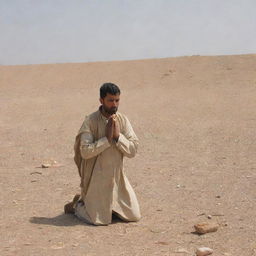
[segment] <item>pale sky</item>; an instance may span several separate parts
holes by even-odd
[[[0,65],[36,64],[49,63],[83,62],[156,58],[193,55],[218,55],[256,53],[256,0],[250,0],[40,0],[0,0]]]

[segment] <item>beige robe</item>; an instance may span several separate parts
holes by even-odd
[[[138,202],[135,193],[126,176],[123,169],[123,157],[125,156],[130,158],[135,156],[138,146],[138,139],[134,132],[130,123],[126,116],[118,112],[116,113],[120,128],[120,134],[118,142],[110,144],[105,135],[105,129],[107,122],[107,118],[103,116],[99,110],[85,118],[77,136],[74,148],[75,152],[75,161],[77,165],[81,179],[81,197],[84,205],[80,203],[76,204],[75,213],[77,216],[87,222],[97,225],[106,225],[112,222],[112,212],[115,212],[121,218],[127,221],[138,221],[141,216]]]

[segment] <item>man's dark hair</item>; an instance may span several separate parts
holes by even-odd
[[[111,94],[112,95],[120,94],[121,93],[119,87],[116,85],[112,83],[104,83],[100,88],[100,96],[102,99],[106,97],[107,93]]]

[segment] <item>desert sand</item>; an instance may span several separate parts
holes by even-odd
[[[197,56],[147,60],[86,63],[12,66],[0,66],[0,96],[1,102],[0,135],[1,139],[0,156],[0,188],[1,192],[0,239],[1,255],[172,255],[193,255],[197,247],[211,247],[214,251],[213,255],[224,256],[247,256],[256,255],[256,100],[256,55],[239,55],[235,56],[215,56],[211,57]],[[134,159],[125,159],[126,173],[136,192],[141,207],[142,219],[136,223],[125,223],[116,219],[112,225],[96,227],[84,224],[74,216],[63,214],[63,207],[79,190],[79,176],[73,160],[73,147],[75,136],[86,115],[96,110],[99,106],[99,86],[105,82],[113,82],[120,86],[122,92],[119,111],[128,116],[140,141],[139,152]],[[194,224],[205,221],[212,221],[219,223],[219,230],[199,236],[194,233]],[[56,161],[60,166],[49,168],[41,168],[42,163]],[[212,219],[208,220],[207,215],[211,215]]]

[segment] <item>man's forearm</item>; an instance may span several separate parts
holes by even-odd
[[[111,145],[108,140],[107,137],[103,137],[93,143],[90,143],[85,141],[81,142],[80,149],[80,151],[82,158],[87,159],[89,159],[98,155],[111,146]]]
[[[135,156],[137,152],[138,145],[138,141],[136,140],[131,140],[127,139],[124,135],[120,133],[119,137],[116,143],[117,148],[122,152],[124,156],[131,158]]]

